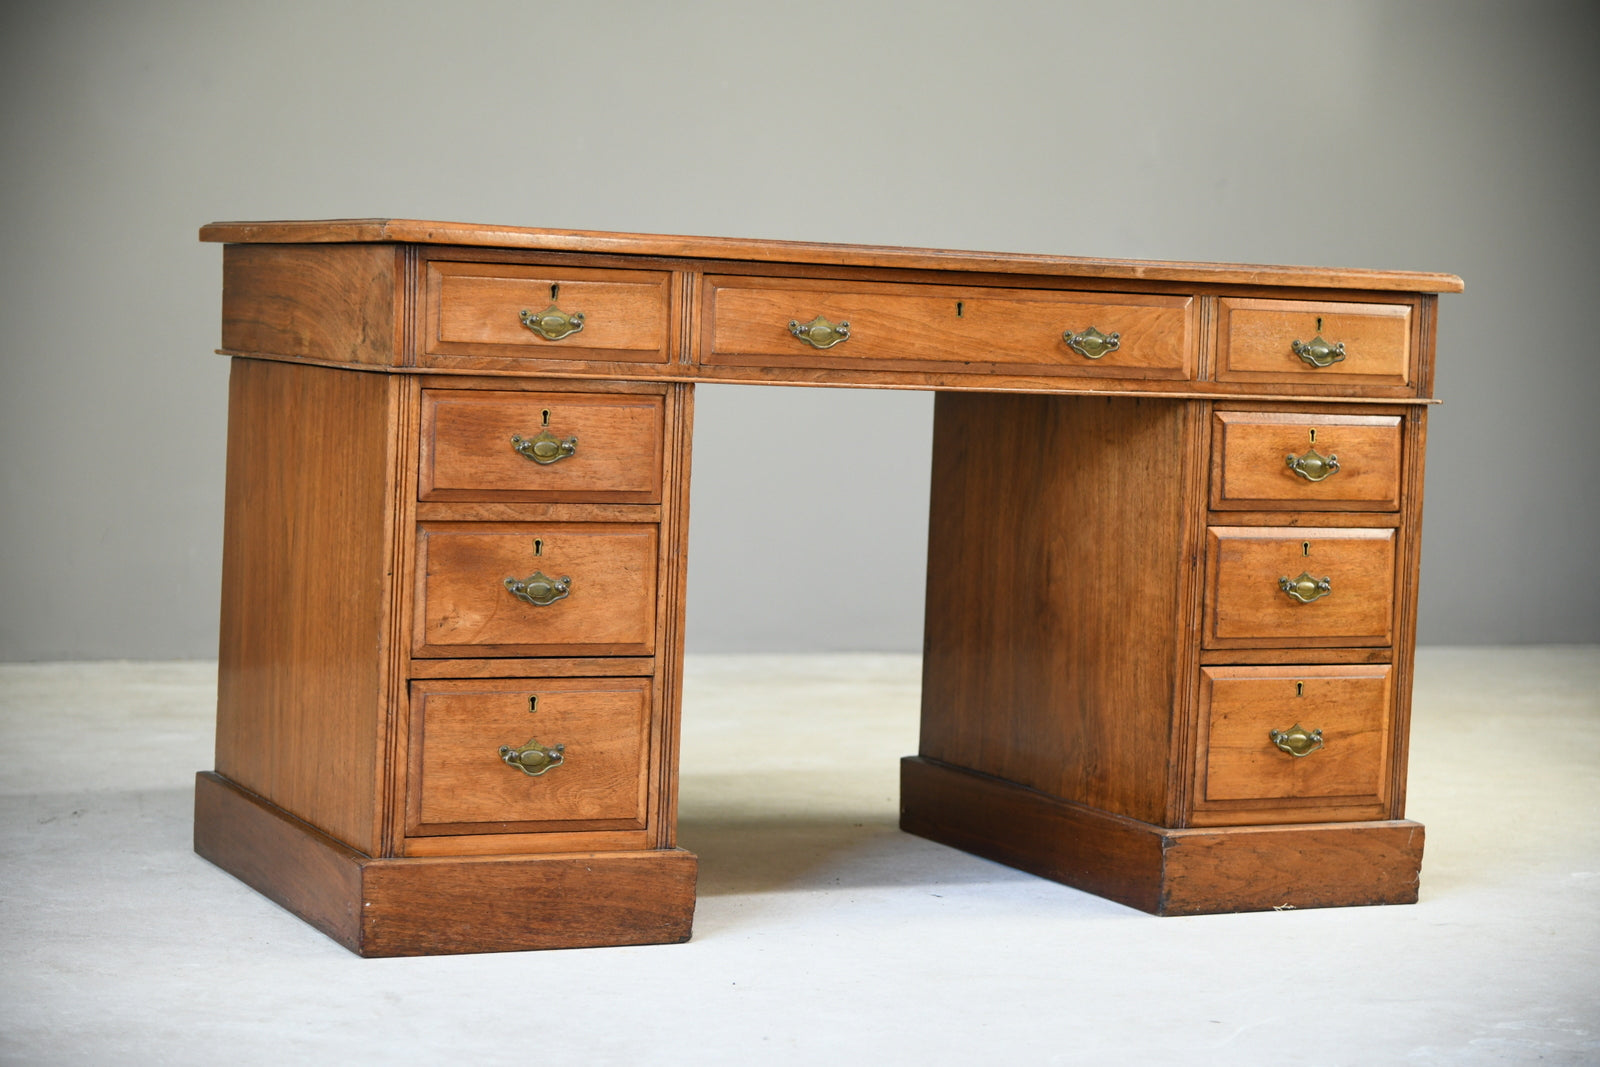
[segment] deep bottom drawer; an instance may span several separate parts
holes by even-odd
[[[432,680],[413,682],[407,823],[409,836],[643,829],[646,821],[651,682],[649,678]]]
[[[1383,664],[1355,666],[1214,666],[1202,668],[1199,736],[1194,807],[1196,824],[1317,821],[1388,818],[1390,740],[1392,735],[1391,667]]]

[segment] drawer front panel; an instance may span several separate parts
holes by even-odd
[[[1411,306],[1401,305],[1270,300],[1223,297],[1218,302],[1218,381],[1296,381],[1306,385],[1327,384],[1405,387],[1411,384],[1410,362]],[[1310,359],[1335,360],[1317,367],[1296,352],[1296,346],[1307,346]],[[1323,352],[1319,340],[1335,351]]]
[[[1361,416],[1221,410],[1213,414],[1213,469],[1211,508],[1220,509],[1335,511],[1349,510],[1392,511],[1399,509],[1401,419],[1397,416]]]
[[[1193,365],[1193,300],[1185,296],[1088,293],[904,284],[713,277],[707,279],[702,362],[708,365],[771,366],[791,365],[905,369],[921,364],[982,370],[977,364],[1069,375],[1170,379],[1189,379]],[[789,324],[806,325],[820,317],[835,325],[848,323],[848,337],[821,349],[796,336]],[[1106,338],[1117,334],[1115,345],[1086,336],[1091,329]],[[1083,351],[1074,350],[1063,335],[1071,331]]]
[[[424,365],[451,361],[426,359],[430,356],[492,356],[513,358],[664,363],[669,359],[670,274],[666,272],[572,269],[504,264],[429,262],[426,275],[427,309],[422,349]],[[547,332],[543,333],[524,323],[524,311]],[[568,332],[576,316],[581,316],[581,327]]]
[[[413,682],[412,691],[411,771],[407,804],[409,835],[643,829],[646,819],[651,681],[647,678],[569,679],[571,678]]]
[[[1208,531],[1208,594],[1206,600],[1205,647],[1276,647],[1380,646],[1391,644],[1395,581],[1395,531],[1391,529],[1339,528],[1211,527]]]
[[[1389,665],[1366,666],[1266,667],[1215,666],[1201,669],[1201,729],[1195,796],[1195,811],[1213,813],[1206,821],[1262,822],[1260,809],[1278,809],[1286,822],[1330,817],[1347,818],[1387,818],[1392,696]],[[1241,813],[1234,821],[1219,816],[1232,810]]]
[[[488,499],[654,503],[660,500],[664,398],[660,397],[567,393],[536,393],[459,390],[424,390],[423,397],[419,500]]]
[[[657,591],[657,525],[645,523],[482,524],[481,523],[420,523],[418,535],[414,654],[425,657],[579,655],[653,655]],[[523,591],[549,603],[530,603],[507,587],[507,581],[527,583]]]

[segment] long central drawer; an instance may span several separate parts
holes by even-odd
[[[1194,363],[1193,299],[1187,296],[924,285],[826,280],[712,276],[705,279],[703,363],[714,366],[830,365],[909,370],[919,364],[942,365],[978,363],[1059,374],[1164,379],[1188,379]]]

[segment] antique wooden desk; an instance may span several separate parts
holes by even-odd
[[[674,844],[693,383],[855,386],[936,390],[920,753],[902,762],[903,829],[1160,914],[1415,901],[1424,828],[1403,819],[1426,416],[1432,384],[1437,295],[1461,289],[1452,275],[1104,260],[489,227],[399,220],[211,224],[201,239],[225,243],[222,350],[232,356],[216,768],[197,777],[195,850],[364,956],[682,941],[692,930],[697,858]]]

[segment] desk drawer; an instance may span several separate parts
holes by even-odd
[[[417,581],[413,654],[424,657],[599,655],[653,655],[657,596],[658,527],[652,523],[524,523],[512,524],[430,522],[418,524]]]
[[[1218,302],[1218,329],[1217,380],[1293,382],[1311,385],[1407,387],[1411,383],[1410,346],[1412,317],[1410,304],[1373,304],[1274,300],[1225,297]]]
[[[664,398],[657,396],[446,390],[423,391],[419,500],[488,499],[654,503],[660,500]]]
[[[762,366],[843,366],[901,370],[923,365],[979,364],[1068,375],[1187,379],[1193,367],[1193,299],[1177,296],[712,276],[706,279],[702,362],[709,365]],[[843,337],[821,325],[805,330],[820,318],[849,333]],[[1078,351],[1064,338],[1072,332]]]
[[[667,363],[669,342],[670,274],[665,272],[563,268],[486,263],[429,262],[426,275],[426,322],[422,344],[422,365],[452,365],[455,361],[428,357],[481,356],[522,359],[610,361],[649,363]]]
[[[1387,817],[1392,694],[1389,665],[1297,667],[1219,666],[1201,668],[1201,725],[1194,806],[1199,824],[1274,822]]]
[[[649,678],[570,679],[572,678],[413,682],[411,693],[412,721],[407,807],[408,836],[643,829],[646,820],[651,682]]]
[[[1396,573],[1395,530],[1387,528],[1212,527],[1208,530],[1205,647],[1309,647],[1380,646],[1391,644]]]
[[[1392,511],[1399,509],[1401,417],[1384,415],[1337,415],[1220,410],[1213,415],[1213,471],[1210,507],[1216,509],[1339,511],[1351,510]]]

